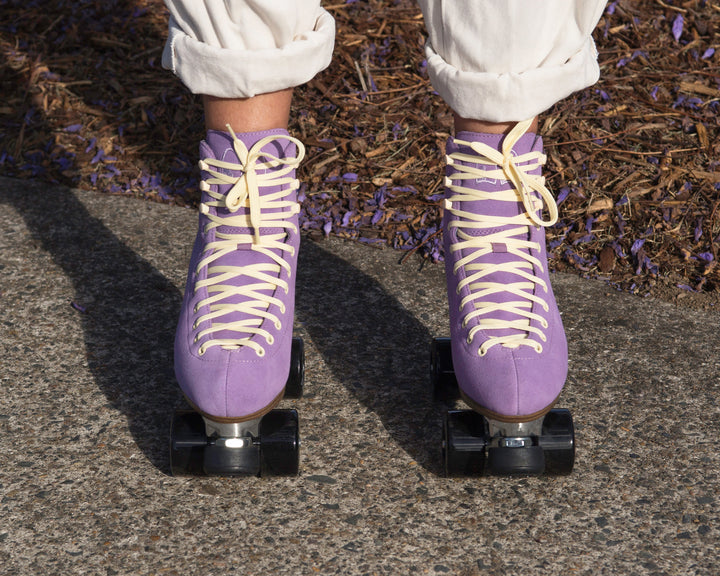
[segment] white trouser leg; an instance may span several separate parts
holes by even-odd
[[[596,50],[591,35],[604,10],[606,0],[420,0],[429,36],[426,48],[429,75],[435,89],[460,117],[495,122],[521,121],[535,116],[565,97],[596,82],[599,75]]]
[[[305,83],[330,63],[334,44],[335,26],[333,17],[320,6],[320,0],[165,0],[170,11],[169,36],[163,55],[163,66],[176,74],[191,92],[225,98],[243,98],[284,89]]]

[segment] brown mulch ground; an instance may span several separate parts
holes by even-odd
[[[606,279],[613,285],[633,292],[715,299],[720,292],[718,257],[720,188],[718,110],[720,99],[720,7],[705,1],[620,0],[611,2],[595,33],[602,70],[602,82],[561,102],[540,119],[549,159],[546,174],[560,204],[560,221],[549,232],[553,268]],[[203,134],[200,104],[159,64],[167,17],[161,0],[0,0],[0,175],[40,179],[165,202],[193,205],[197,200],[196,148]],[[452,128],[449,112],[430,87],[423,60],[424,27],[419,11],[412,0],[325,2],[339,25],[333,65],[296,93],[292,131],[307,144],[308,157],[302,169],[304,203],[303,228],[317,236],[333,234],[438,259],[441,180],[444,143]]]

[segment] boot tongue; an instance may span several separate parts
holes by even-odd
[[[462,202],[460,209],[474,214],[503,217],[513,217],[526,211],[518,191],[518,202],[513,202],[489,199],[474,201]],[[478,153],[468,146],[457,144],[457,141],[480,142],[495,150],[502,152],[502,145],[506,135],[487,134],[461,131],[457,133],[455,139],[450,138],[447,148],[447,155],[457,152],[477,157]],[[489,193],[516,190],[515,186],[503,177],[474,178],[460,183],[464,187],[480,190]],[[513,156],[520,156],[532,151],[542,151],[542,138],[532,133],[524,133],[514,145],[512,152]],[[471,166],[488,172],[497,171],[501,168],[496,165],[485,165],[476,163],[455,161],[455,164]],[[481,236],[496,232],[499,228],[479,230],[464,230],[472,236]],[[447,175],[451,176],[457,170],[451,165],[447,167]],[[530,174],[541,174],[540,166]],[[455,194],[449,191],[449,195]]]
[[[234,148],[232,135],[226,132],[209,130],[205,140],[200,145],[200,158],[205,159],[210,158],[243,166],[245,160],[241,162]],[[297,155],[296,144],[282,137],[289,134],[284,130],[272,130],[268,131],[236,134],[249,151],[258,141],[268,136],[277,135],[278,139],[269,142],[262,147],[262,151],[278,158],[293,158]],[[215,260],[212,266],[243,267],[259,264],[267,264],[270,260],[266,255],[251,249],[253,243],[248,239],[247,243],[237,245],[236,249]],[[255,232],[250,228],[222,225],[214,229],[213,236],[217,234],[243,235],[252,236]],[[223,206],[209,208],[211,212],[221,218],[226,218],[249,213],[248,208],[242,207],[233,213]],[[240,276],[227,283],[240,288],[258,282],[249,276]],[[236,313],[231,316],[221,317],[220,321],[241,321],[258,318],[245,313]],[[213,338],[233,340],[239,338],[239,332],[224,330],[215,333]],[[288,187],[288,183],[278,186],[260,186],[259,191],[261,196],[273,193]],[[248,296],[234,295],[223,299],[223,304],[240,304],[248,301]],[[214,171],[237,177],[242,175],[244,171],[210,167]],[[286,234],[287,230],[283,228],[262,228],[262,235],[279,234]],[[213,190],[225,196],[233,185],[212,185]],[[203,191],[202,201],[208,203],[216,200]],[[270,250],[281,258],[286,256],[282,251],[274,248]],[[284,199],[294,201],[297,193],[293,191]],[[266,214],[283,210],[264,208],[262,212]],[[261,155],[255,162],[260,163],[267,161],[267,157]],[[255,171],[260,174],[273,171],[266,169]],[[210,177],[206,171],[202,173],[203,178]]]
[[[509,218],[527,212],[518,192],[518,201],[514,202],[490,199],[455,203],[453,208],[479,215],[503,217]],[[447,155],[457,152],[474,156],[478,155],[471,147],[457,144],[455,140],[463,140],[467,142],[481,142],[501,152],[504,135],[482,134],[467,132],[459,132],[455,139],[448,142]],[[461,186],[491,193],[517,189],[504,178],[493,178],[489,177],[461,181]],[[493,252],[473,261],[472,264],[489,264],[500,265],[517,261],[519,256],[507,252],[506,245],[502,243],[493,244]],[[513,155],[518,156],[534,151],[542,151],[542,139],[534,134],[525,132],[513,147]],[[508,285],[525,281],[519,276],[511,272],[495,271],[478,282]],[[485,236],[499,231],[507,227],[518,228],[517,224],[501,226],[499,223],[497,227],[478,230],[464,228],[463,232],[473,236]],[[483,302],[493,302],[497,303],[522,300],[522,298],[508,293],[502,292],[484,298]],[[523,334],[522,330],[509,328],[489,330],[485,333],[491,337],[502,337]],[[510,322],[523,318],[513,313],[503,311],[496,311],[485,317]],[[498,166],[455,161],[456,164],[469,165],[487,171],[498,171]],[[450,176],[458,170],[452,165],[447,167],[447,175]],[[530,239],[530,229],[525,237],[516,234],[515,238],[526,240]],[[461,250],[461,257],[467,256],[471,250]],[[539,174],[543,168],[539,166],[532,174]],[[448,197],[454,196],[454,192],[447,190]]]
[[[209,130],[204,141],[200,145],[200,158],[211,158],[243,166],[244,160],[239,159],[233,145],[233,138],[230,133],[216,130]],[[269,142],[262,147],[262,151],[277,158],[294,157],[297,153],[295,143],[282,137],[289,133],[281,128],[259,132],[241,133],[236,136],[245,146],[249,150],[260,140],[268,136],[277,135],[278,139]],[[212,209],[220,218],[248,214],[249,210],[243,206],[234,212],[230,212],[226,207],[221,206]],[[224,226],[219,226],[216,231],[223,234],[254,234],[251,228]],[[262,186],[259,191],[261,196],[280,191],[284,186]],[[235,177],[243,175],[243,170],[233,170],[213,167],[213,170]],[[219,185],[215,187],[218,193],[225,195],[230,191],[233,185]],[[285,231],[282,228],[263,228],[262,234],[277,234]],[[261,155],[256,159],[255,164],[266,162],[269,158]],[[212,200],[207,194],[203,192],[203,202]],[[280,211],[276,209],[264,209],[264,214]],[[272,171],[257,169],[256,174],[264,174]]]

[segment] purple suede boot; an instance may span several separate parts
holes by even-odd
[[[295,275],[299,242],[296,168],[305,152],[302,144],[283,130],[239,134],[210,130],[200,147],[202,177],[199,227],[190,262],[186,288],[175,340],[175,371],[181,389],[192,406],[208,420],[225,424],[258,420],[281,400],[290,369],[294,311]]]
[[[444,241],[450,315],[452,358],[455,373],[462,397],[474,410],[497,422],[514,423],[536,421],[548,413],[563,388],[567,372],[567,345],[561,320],[549,280],[544,226],[552,225],[557,219],[557,207],[541,176],[544,159],[541,138],[527,131],[530,122],[519,123],[507,136],[461,132],[448,142],[444,226]],[[549,220],[542,220],[543,207],[549,212]]]

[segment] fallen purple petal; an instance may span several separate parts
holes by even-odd
[[[684,19],[682,14],[678,14],[673,22],[672,27],[672,34],[676,41],[679,41],[682,35],[684,26]]]
[[[88,313],[87,312],[87,308],[73,301],[71,301],[71,307],[80,312],[84,314]]]

